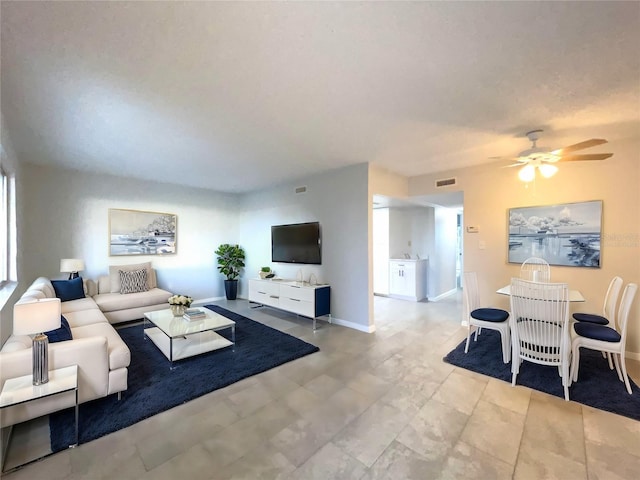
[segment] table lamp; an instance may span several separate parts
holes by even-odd
[[[48,382],[48,338],[43,332],[59,328],[61,324],[61,303],[59,298],[48,298],[31,302],[19,303],[14,305],[13,316],[13,335],[27,335],[36,334],[33,340],[32,346],[33,364],[33,385],[40,385]]]
[[[79,277],[78,272],[84,270],[85,267],[83,259],[61,259],[60,264],[60,271],[63,273],[69,273],[69,280]]]

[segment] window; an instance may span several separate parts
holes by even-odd
[[[17,277],[16,272],[16,219],[15,196],[15,177],[8,175],[0,166],[0,270],[0,288],[10,281],[15,281]]]

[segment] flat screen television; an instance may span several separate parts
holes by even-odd
[[[321,264],[321,246],[320,227],[319,222],[305,223],[271,226],[272,254],[272,262],[308,264]]]

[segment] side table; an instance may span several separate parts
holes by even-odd
[[[73,391],[75,392],[75,429],[74,442],[69,448],[77,446],[78,442],[78,432],[79,428],[78,421],[79,412],[78,395],[78,369],[77,365],[74,365],[49,371],[49,382],[42,385],[33,385],[33,381],[32,374],[6,380],[0,393],[0,409],[2,409],[47,397]]]

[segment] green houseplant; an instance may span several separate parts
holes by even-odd
[[[217,269],[226,277],[225,282],[225,290],[226,298],[230,300],[235,300],[237,296],[237,290],[238,278],[241,270],[245,265],[245,252],[239,245],[225,244],[221,244],[215,252],[217,256]]]
[[[261,267],[259,274],[260,278],[264,279],[267,275],[271,273],[271,268],[267,266],[263,267]]]

